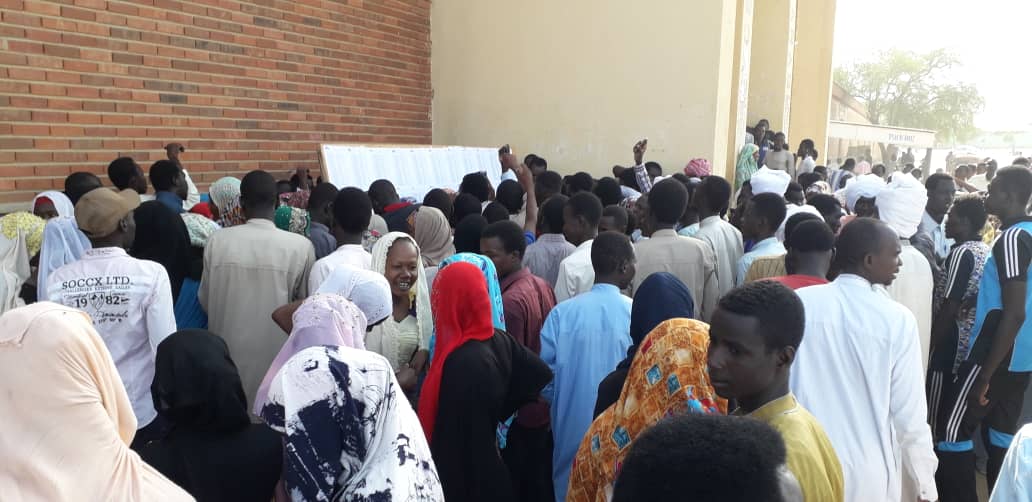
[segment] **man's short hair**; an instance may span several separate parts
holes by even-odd
[[[482,202],[488,201],[490,193],[490,181],[483,173],[477,172],[465,174],[461,182],[459,191],[462,193],[468,193],[476,197]]]
[[[481,201],[471,194],[465,193],[460,193],[455,198],[453,202],[453,212],[451,221],[454,227],[466,217],[474,214],[481,215],[483,208]]]
[[[466,216],[456,225],[454,234],[453,243],[456,249],[456,253],[461,253],[466,252],[480,254],[480,240],[483,230],[488,224],[485,218],[480,214],[471,214]]]
[[[338,193],[336,186],[329,182],[325,182],[312,188],[309,198],[308,205],[310,211],[318,210],[334,202],[335,199]]]
[[[109,163],[107,170],[108,177],[114,186],[120,190],[130,188],[130,182],[137,175],[138,164],[130,157],[120,157]]]
[[[780,500],[780,469],[786,460],[786,449],[781,434],[764,422],[746,417],[687,413],[664,419],[641,433],[632,443],[613,488],[612,502],[665,502],[677,500],[689,500],[695,502],[747,502]]]
[[[649,209],[658,223],[666,225],[674,225],[678,223],[687,205],[688,199],[688,193],[683,183],[675,179],[666,179],[656,184],[648,194]]]
[[[1014,159],[1011,165],[1028,167],[1032,166],[1032,161],[1025,157],[1019,157]]]
[[[598,197],[590,192],[581,192],[576,194],[568,199],[566,205],[571,208],[571,215],[576,216],[583,217],[589,225],[597,227],[601,218],[603,207]]]
[[[169,160],[159,160],[150,166],[149,177],[151,184],[156,191],[168,191],[174,188],[175,183],[181,169],[176,163]]]
[[[823,220],[805,220],[795,226],[790,236],[787,236],[785,244],[787,248],[800,252],[806,253],[811,252],[826,252],[834,249],[835,240],[835,236],[830,227]]]
[[[545,223],[551,233],[562,233],[564,221],[564,208],[569,198],[560,194],[556,194],[551,197],[542,205],[541,210]]]
[[[653,170],[658,171],[658,175],[662,175],[663,170],[661,166],[658,162],[650,161],[644,163],[644,167],[646,168],[646,172]]]
[[[801,300],[791,289],[776,281],[763,280],[748,283],[733,289],[719,300],[718,308],[737,315],[755,318],[764,336],[767,349],[774,350],[789,346],[798,348],[802,340],[805,327],[804,307]]]
[[[626,232],[629,221],[628,212],[624,208],[617,205],[608,205],[603,210],[603,217],[612,217],[616,226],[620,231]]]
[[[526,237],[522,228],[516,223],[508,220],[492,223],[483,229],[481,236],[482,239],[493,238],[498,238],[507,253],[511,253],[516,252],[521,259],[524,255],[527,248]]]
[[[599,179],[593,191],[596,196],[598,196],[604,206],[619,204],[623,198],[620,185],[615,178],[609,177],[604,177]]]
[[[703,193],[708,207],[709,212],[718,214],[722,212],[729,206],[732,193],[732,188],[730,183],[722,177],[718,176],[706,176],[702,181],[697,190]]]
[[[354,235],[361,234],[368,228],[371,218],[372,206],[370,197],[362,190],[352,187],[347,187],[337,193],[333,201],[333,211],[335,224],[346,232]]]
[[[592,243],[591,250],[591,261],[596,276],[615,273],[621,264],[632,261],[634,257],[634,250],[629,238],[625,234],[613,231],[599,233]]]
[[[507,210],[509,214],[515,214],[520,212],[524,204],[524,199],[525,191],[516,180],[504,180],[498,187],[496,193],[496,201],[503,205]]]
[[[561,193],[563,180],[561,175],[559,173],[552,171],[547,171],[537,176],[535,180],[535,189],[547,196]]]
[[[454,208],[452,199],[444,189],[436,188],[429,191],[424,197],[422,204],[424,206],[436,208],[442,212],[450,221],[452,217]]]
[[[594,180],[589,173],[583,172],[578,172],[571,176],[568,181],[568,193],[575,194],[579,192],[592,192],[594,185]]]
[[[821,194],[815,194],[810,197],[808,201],[808,204],[814,207],[823,214],[831,212],[837,209],[841,210],[843,205],[833,196],[829,194]],[[810,214],[808,213],[796,213],[799,214]]]
[[[64,191],[66,195],[74,205],[85,194],[95,189],[102,187],[102,183],[99,177],[92,173],[88,172],[73,172],[64,180]]]
[[[1028,201],[1032,193],[1032,171],[1024,167],[1012,166],[1007,168],[1001,169],[997,172],[993,180],[993,188],[1000,186],[1003,191],[1014,196],[1019,200]]]
[[[823,218],[811,213],[800,212],[793,215],[785,222],[784,234],[786,242],[789,237],[799,225],[806,221],[817,221],[824,222]]]
[[[532,169],[536,167],[540,167],[545,170],[549,168],[546,159],[532,154],[527,157],[534,156],[529,162],[525,159],[525,163],[527,167]]]
[[[835,242],[836,255],[834,269],[843,270],[861,265],[867,255],[877,253],[883,244],[881,234],[887,230],[894,235],[895,233],[887,224],[875,218],[861,217],[854,220],[843,226]]]
[[[954,178],[948,174],[940,173],[936,173],[929,176],[925,183],[925,188],[930,191],[935,190],[939,183],[947,181],[953,182]]]
[[[507,221],[509,218],[509,212],[499,201],[492,201],[483,210],[482,214],[489,224],[500,221]]]
[[[388,205],[396,202],[399,198],[395,187],[392,182],[386,179],[380,179],[372,182],[368,190],[368,197],[372,200],[384,205]]]
[[[798,184],[802,187],[804,191],[811,186],[817,182],[822,180],[821,174],[817,172],[811,172],[799,174],[798,179]]]
[[[748,211],[755,211],[757,215],[764,219],[767,223],[770,229],[776,229],[780,227],[785,218],[787,212],[786,203],[782,195],[773,193],[763,193],[753,197],[748,206]]]
[[[987,221],[987,214],[984,203],[983,198],[976,194],[968,194],[956,198],[951,208],[951,212],[955,212],[958,216],[965,218],[979,234]]]
[[[274,177],[268,172],[261,170],[255,170],[246,174],[241,181],[240,190],[240,198],[245,208],[275,208],[277,204],[277,183]]]

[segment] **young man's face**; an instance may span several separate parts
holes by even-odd
[[[749,238],[757,238],[763,233],[766,225],[765,221],[761,216],[755,205],[750,203],[746,205],[741,222],[742,227],[741,230],[744,237]]]
[[[707,364],[710,381],[718,395],[724,398],[744,400],[748,401],[750,397],[761,394],[778,381],[779,373],[790,364],[794,349],[788,348],[791,353],[786,355],[786,350],[768,350],[761,328],[756,318],[737,314],[718,308],[711,318],[710,333],[710,341]]]
[[[626,228],[619,228],[615,218],[611,216],[602,216],[600,220],[599,227],[599,232],[612,231],[621,233],[625,233]]]
[[[499,237],[490,237],[480,239],[480,246],[481,254],[490,259],[495,266],[499,278],[503,278],[515,271],[521,261],[515,252],[508,252]]]
[[[926,206],[929,213],[943,215],[948,211],[954,200],[956,192],[956,186],[953,181],[944,179],[935,184],[931,189],[927,190],[928,201]]]
[[[884,229],[879,236],[881,243],[876,252],[869,255],[864,259],[873,283],[888,286],[895,280],[901,265],[901,245],[894,231],[890,229]]]
[[[985,208],[988,214],[999,215],[1006,211],[1009,201],[1008,195],[1004,192],[1002,184],[998,178],[994,178],[989,187],[987,197],[985,201]]]

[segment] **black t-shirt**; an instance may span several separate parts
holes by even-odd
[[[1004,231],[993,245],[992,254],[997,270],[1001,293],[1005,285],[1011,281],[1018,281],[1027,282],[1029,265],[1032,261],[1032,233],[1016,226],[1012,226]],[[997,332],[998,325],[1002,316],[1002,309],[990,311],[987,315],[981,330],[968,358],[980,365],[988,354]],[[1007,356],[1004,364],[1011,359]],[[1026,294],[1032,293],[1031,289]]]

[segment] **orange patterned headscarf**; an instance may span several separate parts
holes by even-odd
[[[624,459],[633,441],[645,430],[667,416],[687,413],[726,414],[727,402],[718,397],[712,387],[706,369],[707,353],[709,344],[708,325],[696,320],[677,318],[663,322],[646,337],[632,363],[619,400],[595,419],[581,443],[571,471],[567,501],[582,502],[603,502],[607,500]]]

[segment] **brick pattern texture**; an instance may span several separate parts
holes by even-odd
[[[132,156],[147,171],[152,162],[166,157],[162,146],[173,141],[186,145],[181,161],[202,190],[217,178],[263,168],[281,178],[297,166],[317,170],[319,142],[431,143],[430,0],[0,0],[0,203],[25,202],[40,190],[63,187],[63,178],[74,171],[90,171],[105,176],[107,163],[119,156]]]

